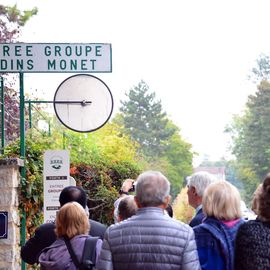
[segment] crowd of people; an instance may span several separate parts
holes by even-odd
[[[59,198],[60,206],[55,223],[44,224],[37,228],[34,236],[27,241],[21,250],[21,257],[27,263],[32,264],[39,263],[43,270],[61,270],[90,269],[94,266],[97,270],[142,270],[146,269],[153,270],[179,269],[184,270],[265,270],[270,269],[270,176],[269,173],[253,195],[252,208],[257,215],[256,219],[247,221],[243,217],[240,194],[236,187],[224,180],[219,180],[207,172],[197,172],[187,178],[187,188],[188,202],[195,210],[195,214],[188,225],[173,218],[170,191],[170,182],[162,173],[155,171],[147,171],[139,175],[136,181],[128,179],[123,182],[119,197],[114,204],[114,224],[108,227],[96,221],[89,219],[86,192],[80,187],[70,186],[63,189]],[[88,251],[85,247],[87,242],[92,239],[93,244],[90,261],[92,265],[87,268],[84,263]],[[134,190],[134,195],[128,194]]]

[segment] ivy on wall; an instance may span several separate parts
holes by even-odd
[[[82,143],[78,138],[80,135],[70,132],[69,137],[70,142],[71,162],[70,174],[76,181],[77,185],[82,186],[88,195],[88,204],[90,217],[103,223],[109,225],[113,222],[113,204],[116,199],[123,180],[127,178],[136,178],[141,171],[141,168],[134,155],[134,161],[130,156],[126,158],[115,153],[115,159],[112,159],[113,153],[108,154],[108,142],[105,143],[106,152],[100,145],[94,146],[94,141],[98,141],[99,145],[101,134],[95,140],[91,137],[84,139],[84,153],[89,154],[84,156],[83,162],[79,162],[79,158],[81,149],[77,145]],[[43,223],[43,155],[46,149],[59,149],[62,144],[61,137],[57,132],[51,136],[32,131],[26,135],[26,158],[25,162],[26,168],[26,179],[21,179],[19,198],[19,208],[25,210],[26,216],[27,239],[33,234],[37,226]],[[20,148],[19,139],[5,148],[5,153],[0,157],[7,158],[20,157]],[[114,151],[118,150],[123,152],[123,145],[126,145],[129,154],[133,145],[124,144],[120,142],[119,146],[114,148]],[[93,149],[99,153],[91,154]],[[87,144],[87,140],[91,140],[91,144]]]

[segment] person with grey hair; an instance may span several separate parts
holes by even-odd
[[[192,228],[202,223],[202,221],[205,217],[205,216],[202,210],[202,198],[205,190],[209,185],[217,180],[215,176],[207,172],[203,171],[195,173],[189,177],[188,177],[187,181],[187,185],[188,191],[187,189],[188,201],[189,205],[191,205],[195,210],[196,211],[194,216],[191,220],[189,224]]]
[[[189,270],[200,270],[200,265],[193,231],[191,227],[164,214],[164,210],[170,201],[170,183],[164,175],[156,171],[148,171],[139,175],[135,189],[135,200],[138,206],[138,212],[128,219],[112,225],[106,230],[99,260],[96,266],[98,270],[111,270],[115,269],[122,270],[139,270],[143,269],[168,270],[174,269]]]

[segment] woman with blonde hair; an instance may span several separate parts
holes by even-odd
[[[209,185],[205,191],[202,201],[203,211],[206,216],[202,224],[194,227],[195,236],[199,258],[202,270],[232,270],[234,261],[234,242],[237,230],[244,221],[242,218],[241,207],[241,200],[239,192],[233,185],[226,181],[219,181]]]
[[[81,263],[85,241],[89,236],[88,234],[90,227],[89,221],[86,212],[80,204],[76,202],[70,202],[62,206],[57,214],[56,221],[56,227],[55,231],[57,236],[57,240],[50,246],[44,249],[39,257],[39,262],[42,270],[76,270],[77,268],[71,257],[70,253],[67,247],[66,242],[67,240],[69,242],[74,252],[77,259]],[[98,239],[96,245],[96,253],[98,258],[101,249],[102,241],[101,239]]]

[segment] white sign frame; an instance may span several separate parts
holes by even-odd
[[[44,223],[50,223],[55,221],[57,211],[59,210],[60,206],[59,200],[59,196],[61,192],[65,187],[70,186],[70,165],[69,150],[46,150],[44,154],[44,165],[43,176],[44,198]]]
[[[27,73],[89,73],[87,72],[96,73],[103,72],[104,73],[112,72],[112,51],[111,44],[107,43],[0,43],[0,73],[16,73],[20,72]]]

